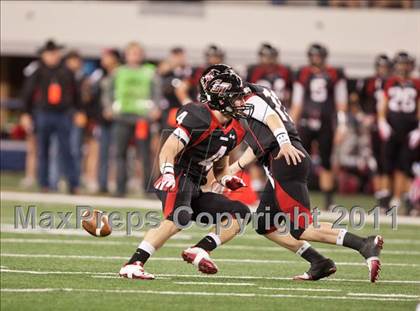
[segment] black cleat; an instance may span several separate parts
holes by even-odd
[[[329,276],[335,273],[337,269],[334,263],[331,259],[327,258],[322,260],[315,263],[312,263],[310,268],[307,273],[306,271],[304,274],[293,277],[294,280],[311,281],[315,281]]]
[[[360,254],[366,259],[373,257],[378,257],[383,247],[384,242],[382,237],[378,235],[379,236],[371,236],[367,237],[365,243],[361,249],[359,251]]]
[[[360,249],[360,253],[366,260],[369,270],[369,278],[372,283],[376,282],[378,280],[381,269],[381,262],[379,258],[380,253],[383,247],[384,241],[382,237],[378,235],[379,236],[369,236],[366,240],[365,245]]]

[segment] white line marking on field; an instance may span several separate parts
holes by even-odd
[[[124,260],[128,258],[121,256],[104,256],[82,255],[68,255],[46,254],[27,254],[5,253],[1,253],[1,257],[18,257],[43,258],[66,259],[75,259],[98,260]],[[252,259],[238,259],[218,258],[214,258],[218,262],[231,263],[254,264],[302,264],[307,264],[306,262],[295,260],[274,260]],[[410,267],[419,267],[420,264],[392,263],[382,263],[383,266]],[[149,260],[158,261],[180,261],[183,260],[179,257],[154,257]],[[366,264],[361,262],[360,263],[354,262],[336,262],[337,265],[348,266],[366,266]]]
[[[291,291],[304,291],[323,292],[339,292],[343,291],[339,289],[333,289],[315,288],[307,288],[297,287],[281,288],[275,287],[277,288],[271,287],[259,287],[259,289],[268,290],[272,290]]]
[[[16,228],[11,224],[1,224],[0,230],[2,233],[35,234],[59,235],[72,236],[77,236],[90,237],[87,232],[82,229],[49,229],[35,228],[33,229],[29,228],[25,229],[21,228]],[[133,231],[130,236],[127,235],[125,231],[113,231],[111,236],[116,237],[144,237],[145,231]],[[182,233],[178,233],[169,239],[174,240],[191,240],[192,236],[188,234]]]
[[[39,228],[33,229],[24,229],[20,228],[16,229],[12,224],[1,224],[0,231],[5,233],[30,234],[43,234],[54,235],[79,236],[90,237],[83,230],[69,229],[58,229],[48,230]],[[201,237],[208,232],[207,231],[197,232],[186,230],[175,235],[170,239],[177,240],[189,240]],[[392,244],[401,245],[420,245],[420,241],[407,239],[398,239],[386,238],[386,244],[388,245]],[[260,240],[263,238],[256,234],[245,234],[237,237],[242,240]],[[330,252],[346,252],[346,249],[317,248],[319,251],[324,250]],[[124,231],[113,231],[112,236],[115,237],[128,237]],[[144,232],[137,231],[133,231],[130,237],[144,237]],[[267,249],[272,248],[278,251],[283,250],[281,247],[262,247]],[[236,247],[243,247],[241,245],[235,246]]]
[[[113,276],[103,275],[93,275],[90,277],[95,278],[99,278],[103,279],[101,278],[112,279],[117,279],[121,278],[117,275]]]
[[[365,293],[349,293],[346,295],[351,296],[358,296],[377,297],[385,297],[402,298],[420,298],[420,296],[418,295],[397,294],[383,294]]]
[[[206,285],[223,286],[253,286],[256,284],[254,283],[234,283],[216,282],[173,282],[174,284],[189,285],[203,285],[208,286]]]
[[[70,240],[56,239],[51,239],[45,238],[41,239],[23,238],[4,238],[0,240],[1,243],[30,243],[49,244],[53,244],[98,245],[136,245],[139,243],[134,241],[130,242],[126,241],[101,241],[89,239],[74,239]],[[225,245],[220,249],[225,250],[235,250],[258,251],[268,251],[277,252],[281,251],[288,252],[288,250],[280,247],[272,246],[257,246],[235,245]],[[409,251],[387,250],[383,250],[381,254],[393,255],[416,256],[420,256],[420,251]],[[318,252],[335,253],[356,253],[353,250],[340,248],[335,249],[329,248],[317,248]],[[192,246],[189,243],[168,243],[163,247],[168,248],[179,248],[181,249]],[[175,235],[174,239],[176,239]]]
[[[185,274],[158,274],[157,278],[163,277],[176,278],[206,278],[227,279],[250,280],[271,280],[292,281],[292,277],[288,277],[256,276],[242,276],[220,275],[207,275],[197,274],[193,275]],[[9,273],[38,274],[36,275],[54,275],[58,274],[75,275],[116,275],[116,272],[100,272],[78,271],[44,271],[22,270],[2,269],[0,272]],[[380,280],[376,282],[379,283],[407,284],[420,284],[420,281],[414,280]],[[327,281],[340,282],[360,282],[365,283],[370,281],[366,279],[351,279],[331,278],[327,278],[319,282]]]
[[[224,292],[201,292],[191,291],[187,292],[183,291],[167,291],[145,290],[112,289],[91,289],[69,288],[3,288],[1,292],[19,293],[23,292],[30,293],[37,293],[58,291],[59,292],[96,292],[107,293],[130,294],[148,294],[165,295],[188,296],[213,296],[230,297],[275,298],[294,298],[303,299],[303,298],[323,300],[364,300],[405,302],[410,301],[415,301],[415,299],[407,298],[389,298],[367,297],[337,296],[317,296],[303,295],[281,294],[272,294],[274,295],[266,294],[246,293]]]
[[[119,275],[115,272],[98,272],[78,271],[44,271],[24,270],[3,269],[1,269],[0,272],[9,273],[21,273],[25,274],[44,275],[54,275],[56,274],[61,275],[59,274],[66,275],[112,275],[117,276]]]
[[[164,276],[186,278],[212,278],[229,279],[252,280],[280,280],[291,281],[293,277],[283,277],[261,276],[262,277],[256,276],[242,276],[220,275],[203,275],[199,274],[195,275],[171,274],[158,274]],[[318,282],[328,281],[339,282],[364,282],[362,283],[369,282],[370,284],[370,280],[366,279],[352,279],[332,278],[328,278]],[[420,281],[414,280],[380,280],[376,283],[380,283],[413,284],[420,284]]]

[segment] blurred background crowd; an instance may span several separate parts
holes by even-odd
[[[86,57],[75,48],[51,39],[40,44],[35,57],[27,57],[12,61],[2,59],[2,67],[13,67],[13,74],[6,77],[14,89],[1,99],[2,118],[1,127],[2,151],[13,148],[13,142],[25,141],[24,165],[19,167],[19,153],[2,153],[2,169],[18,170],[23,168],[25,172],[20,184],[22,188],[38,187],[43,192],[66,191],[70,193],[99,193],[122,197],[130,193],[140,193],[147,197],[153,197],[152,184],[158,173],[156,161],[160,147],[176,124],[176,114],[179,107],[197,99],[197,87],[201,73],[208,65],[226,62],[228,51],[223,45],[211,44],[203,48],[201,63],[192,62],[184,46],[173,46],[162,59],[147,59],[147,49],[138,41],[131,41],[122,46],[110,46],[103,49],[98,57]],[[346,68],[333,67],[328,64],[328,47],[320,43],[308,43],[307,66],[318,66],[311,52],[314,48],[326,68],[333,68],[345,84],[322,96],[327,96],[328,100],[341,101],[347,104],[346,131],[343,139],[334,142],[334,135],[311,139],[309,143],[314,166],[309,187],[325,193],[325,209],[334,204],[333,192],[374,194],[381,206],[404,205],[406,213],[417,214],[419,207],[419,146],[416,142],[410,152],[412,157],[409,170],[403,172],[404,179],[398,179],[397,194],[392,186],[384,187],[382,164],[384,142],[378,135],[377,116],[378,93],[383,89],[385,82],[396,75],[405,75],[405,79],[419,77],[419,72],[414,55],[402,47],[391,55],[379,51],[376,57],[368,60],[375,74],[364,77],[346,76]],[[293,105],[302,69],[282,62],[281,47],[269,42],[261,42],[261,46],[255,46],[255,63],[236,68],[245,81],[264,85],[273,89],[285,106],[289,108],[299,129],[318,127],[310,119],[300,117]],[[245,180],[250,186],[245,194],[229,194],[248,203],[254,203],[266,180],[262,169],[256,165],[247,170]],[[361,1],[319,0],[312,5],[416,8],[416,1]],[[326,167],[321,156],[324,145],[331,145],[331,163]],[[272,4],[280,5],[293,4],[285,0],[273,0]],[[9,69],[2,68],[2,77]]]

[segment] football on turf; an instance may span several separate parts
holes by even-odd
[[[108,216],[104,214],[104,212],[97,210],[93,210],[93,212],[88,210],[81,215],[85,218],[82,221],[82,225],[85,230],[90,234],[96,237],[104,237],[109,235],[113,231],[108,221]],[[97,226],[98,221],[101,223]]]

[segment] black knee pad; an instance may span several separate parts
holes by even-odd
[[[175,222],[175,224],[179,224],[181,226],[185,226],[189,224],[191,222],[193,213],[191,207],[183,206],[179,207],[178,207],[171,216],[171,220]]]
[[[247,221],[247,225],[251,220],[251,213],[249,208],[244,204],[238,201],[233,201],[232,204],[232,212],[231,212],[235,217],[238,215],[239,215],[241,219],[246,219]]]
[[[260,235],[264,235],[268,233],[268,232],[265,228],[257,226],[256,230],[255,228],[256,233]]]
[[[305,230],[304,228],[300,228],[296,229],[294,228],[294,224],[292,223],[291,222],[290,233],[295,239],[299,240],[301,236]]]

